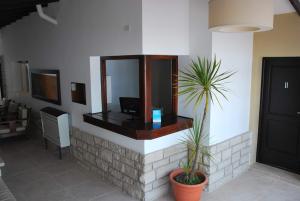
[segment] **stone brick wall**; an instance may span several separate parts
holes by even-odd
[[[96,136],[84,132],[76,128],[73,127],[71,137],[71,151],[72,153],[84,167],[91,171],[97,172],[102,178],[112,183],[120,188],[125,192],[135,198],[142,201],[153,201],[169,192],[169,187],[168,176],[170,172],[178,167],[182,161],[186,161],[187,155],[187,149],[181,144],[177,145],[145,155],[133,151]]]
[[[209,162],[207,170],[207,173],[209,177],[209,184],[207,189],[209,192],[213,191],[228,182],[242,173],[248,170],[250,163],[250,133],[247,133],[240,135],[210,147],[210,152],[213,157]]]
[[[119,187],[129,195],[142,201],[153,201],[169,192],[170,188],[168,176],[171,171],[179,167],[182,162],[186,162],[188,153],[187,149],[184,145],[179,144],[145,155],[136,152],[96,136],[84,132],[73,127],[71,137],[71,152],[78,160],[80,164],[89,170],[98,173],[104,179]],[[212,160],[207,161],[206,173],[209,179],[209,183],[207,190],[211,192],[237,176],[244,172],[249,168],[250,154],[250,133],[246,133],[209,147],[210,153],[214,156]]]
[[[181,163],[186,162],[187,157],[188,153],[187,148],[182,144],[178,144],[162,150],[146,155],[144,159],[145,168],[144,169],[144,177],[148,177],[148,179],[145,179],[145,200],[148,201],[156,200],[158,198],[166,194],[170,191],[169,178],[168,176],[171,171],[179,167]]]
[[[144,185],[139,179],[143,174],[143,156],[140,154],[103,139],[84,132],[78,129],[73,128],[71,138],[71,152],[79,161],[84,167],[99,174],[102,178],[108,181],[121,188],[125,192],[137,199],[142,200],[144,196]]]

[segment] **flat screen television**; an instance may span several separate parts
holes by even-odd
[[[61,105],[60,83],[60,79],[59,70],[46,70],[32,69],[31,72],[31,85],[32,97],[38,99],[53,103],[59,105]]]

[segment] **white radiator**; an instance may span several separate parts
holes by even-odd
[[[70,146],[69,125],[69,117],[68,113],[52,108],[48,107],[47,107],[43,108],[40,112],[42,122],[43,136],[46,139],[55,144],[61,148],[68,147]]]

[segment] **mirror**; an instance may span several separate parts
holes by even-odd
[[[172,64],[172,60],[153,60],[151,63],[152,87],[152,107],[156,109],[161,109],[162,115],[162,116],[173,113],[172,112]]]
[[[107,100],[107,110],[114,112],[119,112],[136,116],[140,116],[140,96],[139,92],[140,88],[139,83],[139,59],[126,59],[122,60],[106,60],[106,78]]]

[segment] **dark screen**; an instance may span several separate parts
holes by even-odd
[[[55,73],[40,73],[32,72],[31,75],[32,95],[35,99],[36,98],[51,102],[60,102],[59,91],[59,86],[58,75]]]

